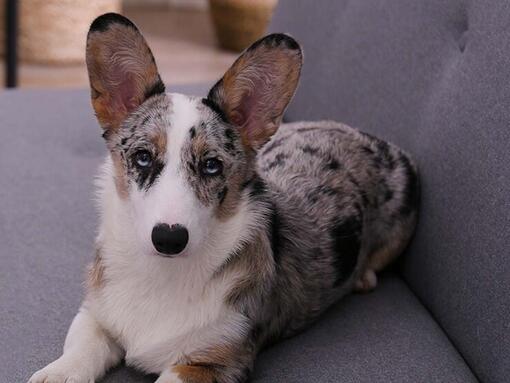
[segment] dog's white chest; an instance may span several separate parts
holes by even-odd
[[[153,264],[145,265],[122,265],[116,264],[111,273],[106,275],[104,286],[98,292],[92,303],[92,308],[99,321],[117,340],[126,352],[126,362],[150,372],[158,372],[168,363],[174,363],[185,354],[192,352],[206,331],[230,314],[224,303],[225,285],[212,281],[207,281],[197,277],[197,272],[171,272],[164,270]]]

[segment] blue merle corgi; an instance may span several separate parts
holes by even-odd
[[[156,383],[232,383],[245,381],[253,368],[255,357],[264,345],[300,331],[320,316],[332,303],[353,290],[368,291],[377,285],[376,273],[401,253],[411,238],[417,219],[418,195],[417,170],[410,157],[397,147],[342,124],[328,121],[281,124],[283,114],[295,91],[302,67],[302,51],[296,40],[284,34],[271,34],[256,42],[241,55],[203,99],[166,92],[149,47],[134,24],[119,14],[106,14],[93,21],[87,38],[86,59],[90,80],[92,104],[109,151],[98,178],[100,220],[96,257],[90,268],[85,299],[69,330],[61,357],[33,375],[29,383],[92,383],[124,359],[128,365],[159,376]]]

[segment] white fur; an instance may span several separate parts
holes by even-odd
[[[242,203],[235,215],[226,222],[219,222],[214,216],[212,210],[201,205],[179,170],[181,149],[188,130],[199,118],[196,100],[181,95],[171,94],[172,108],[167,117],[168,131],[168,143],[167,164],[159,179],[147,193],[132,189],[127,199],[121,199],[116,191],[112,161],[108,157],[102,168],[97,184],[101,223],[97,241],[101,249],[102,261],[105,268],[104,284],[101,288],[90,291],[68,334],[63,356],[32,377],[30,383],[42,383],[47,375],[57,371],[55,382],[66,382],[66,378],[73,377],[77,383],[93,381],[124,355],[127,363],[151,373],[166,373],[161,378],[161,382],[178,382],[168,369],[179,361],[184,354],[245,336],[245,317],[229,309],[224,302],[225,293],[233,286],[237,276],[232,275],[222,278],[212,278],[214,273],[232,252],[250,237],[251,229],[265,212],[251,211],[249,203]],[[152,228],[156,223],[181,224],[188,228],[190,241],[183,253],[174,258],[160,257],[152,246],[150,236]],[[107,333],[116,343],[108,341]]]

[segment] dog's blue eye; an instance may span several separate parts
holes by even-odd
[[[145,150],[141,150],[135,153],[135,161],[138,167],[144,168],[149,167],[152,163],[152,157],[149,151]]]
[[[215,158],[211,158],[204,161],[201,166],[201,170],[202,174],[210,176],[215,176],[221,174],[221,173],[223,169],[223,165],[221,161]]]

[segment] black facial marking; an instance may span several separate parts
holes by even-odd
[[[165,165],[158,159],[153,160],[151,166],[144,168],[137,167],[134,159],[133,159],[128,172],[133,175],[138,186],[140,190],[144,189],[147,190],[151,187],[159,176],[161,172]]]
[[[225,143],[224,147],[227,152],[233,152],[235,149],[235,145],[233,143],[229,142],[228,142],[226,143]]]
[[[191,127],[193,128],[190,128],[189,132],[190,134],[190,138],[193,139],[194,139],[196,135],[196,131],[195,127]]]
[[[402,193],[403,193],[403,204],[399,210],[401,215],[408,215],[417,209],[419,202],[419,183],[417,175],[411,164],[409,160],[406,156],[402,155],[400,158],[401,165],[404,169],[404,173],[406,177],[406,183]]]
[[[333,245],[332,248],[336,256],[334,260],[333,265],[336,271],[336,279],[333,287],[339,286],[343,283],[351,276],[355,269],[357,264],[361,243],[361,233],[362,229],[361,218],[360,216],[352,216],[350,217],[344,218],[333,224],[333,227],[330,233]]]
[[[149,189],[154,183],[161,173],[163,169],[164,165],[161,161],[157,160],[156,160],[152,166],[152,169],[148,178],[148,183],[147,181],[146,189]]]
[[[222,190],[222,191],[218,193],[219,202],[220,206],[224,201],[228,192],[228,188],[226,185]]]
[[[226,129],[225,130],[225,136],[229,141],[233,141],[235,138],[235,136],[233,130],[229,128],[228,128]]]
[[[190,170],[194,173],[196,173],[196,168],[194,164],[190,161],[189,163],[188,161],[188,166]]]
[[[227,128],[224,133],[227,141],[224,146],[224,147],[227,152],[231,152],[235,151],[235,147],[236,148],[234,143],[236,138],[233,130],[229,128]]]

